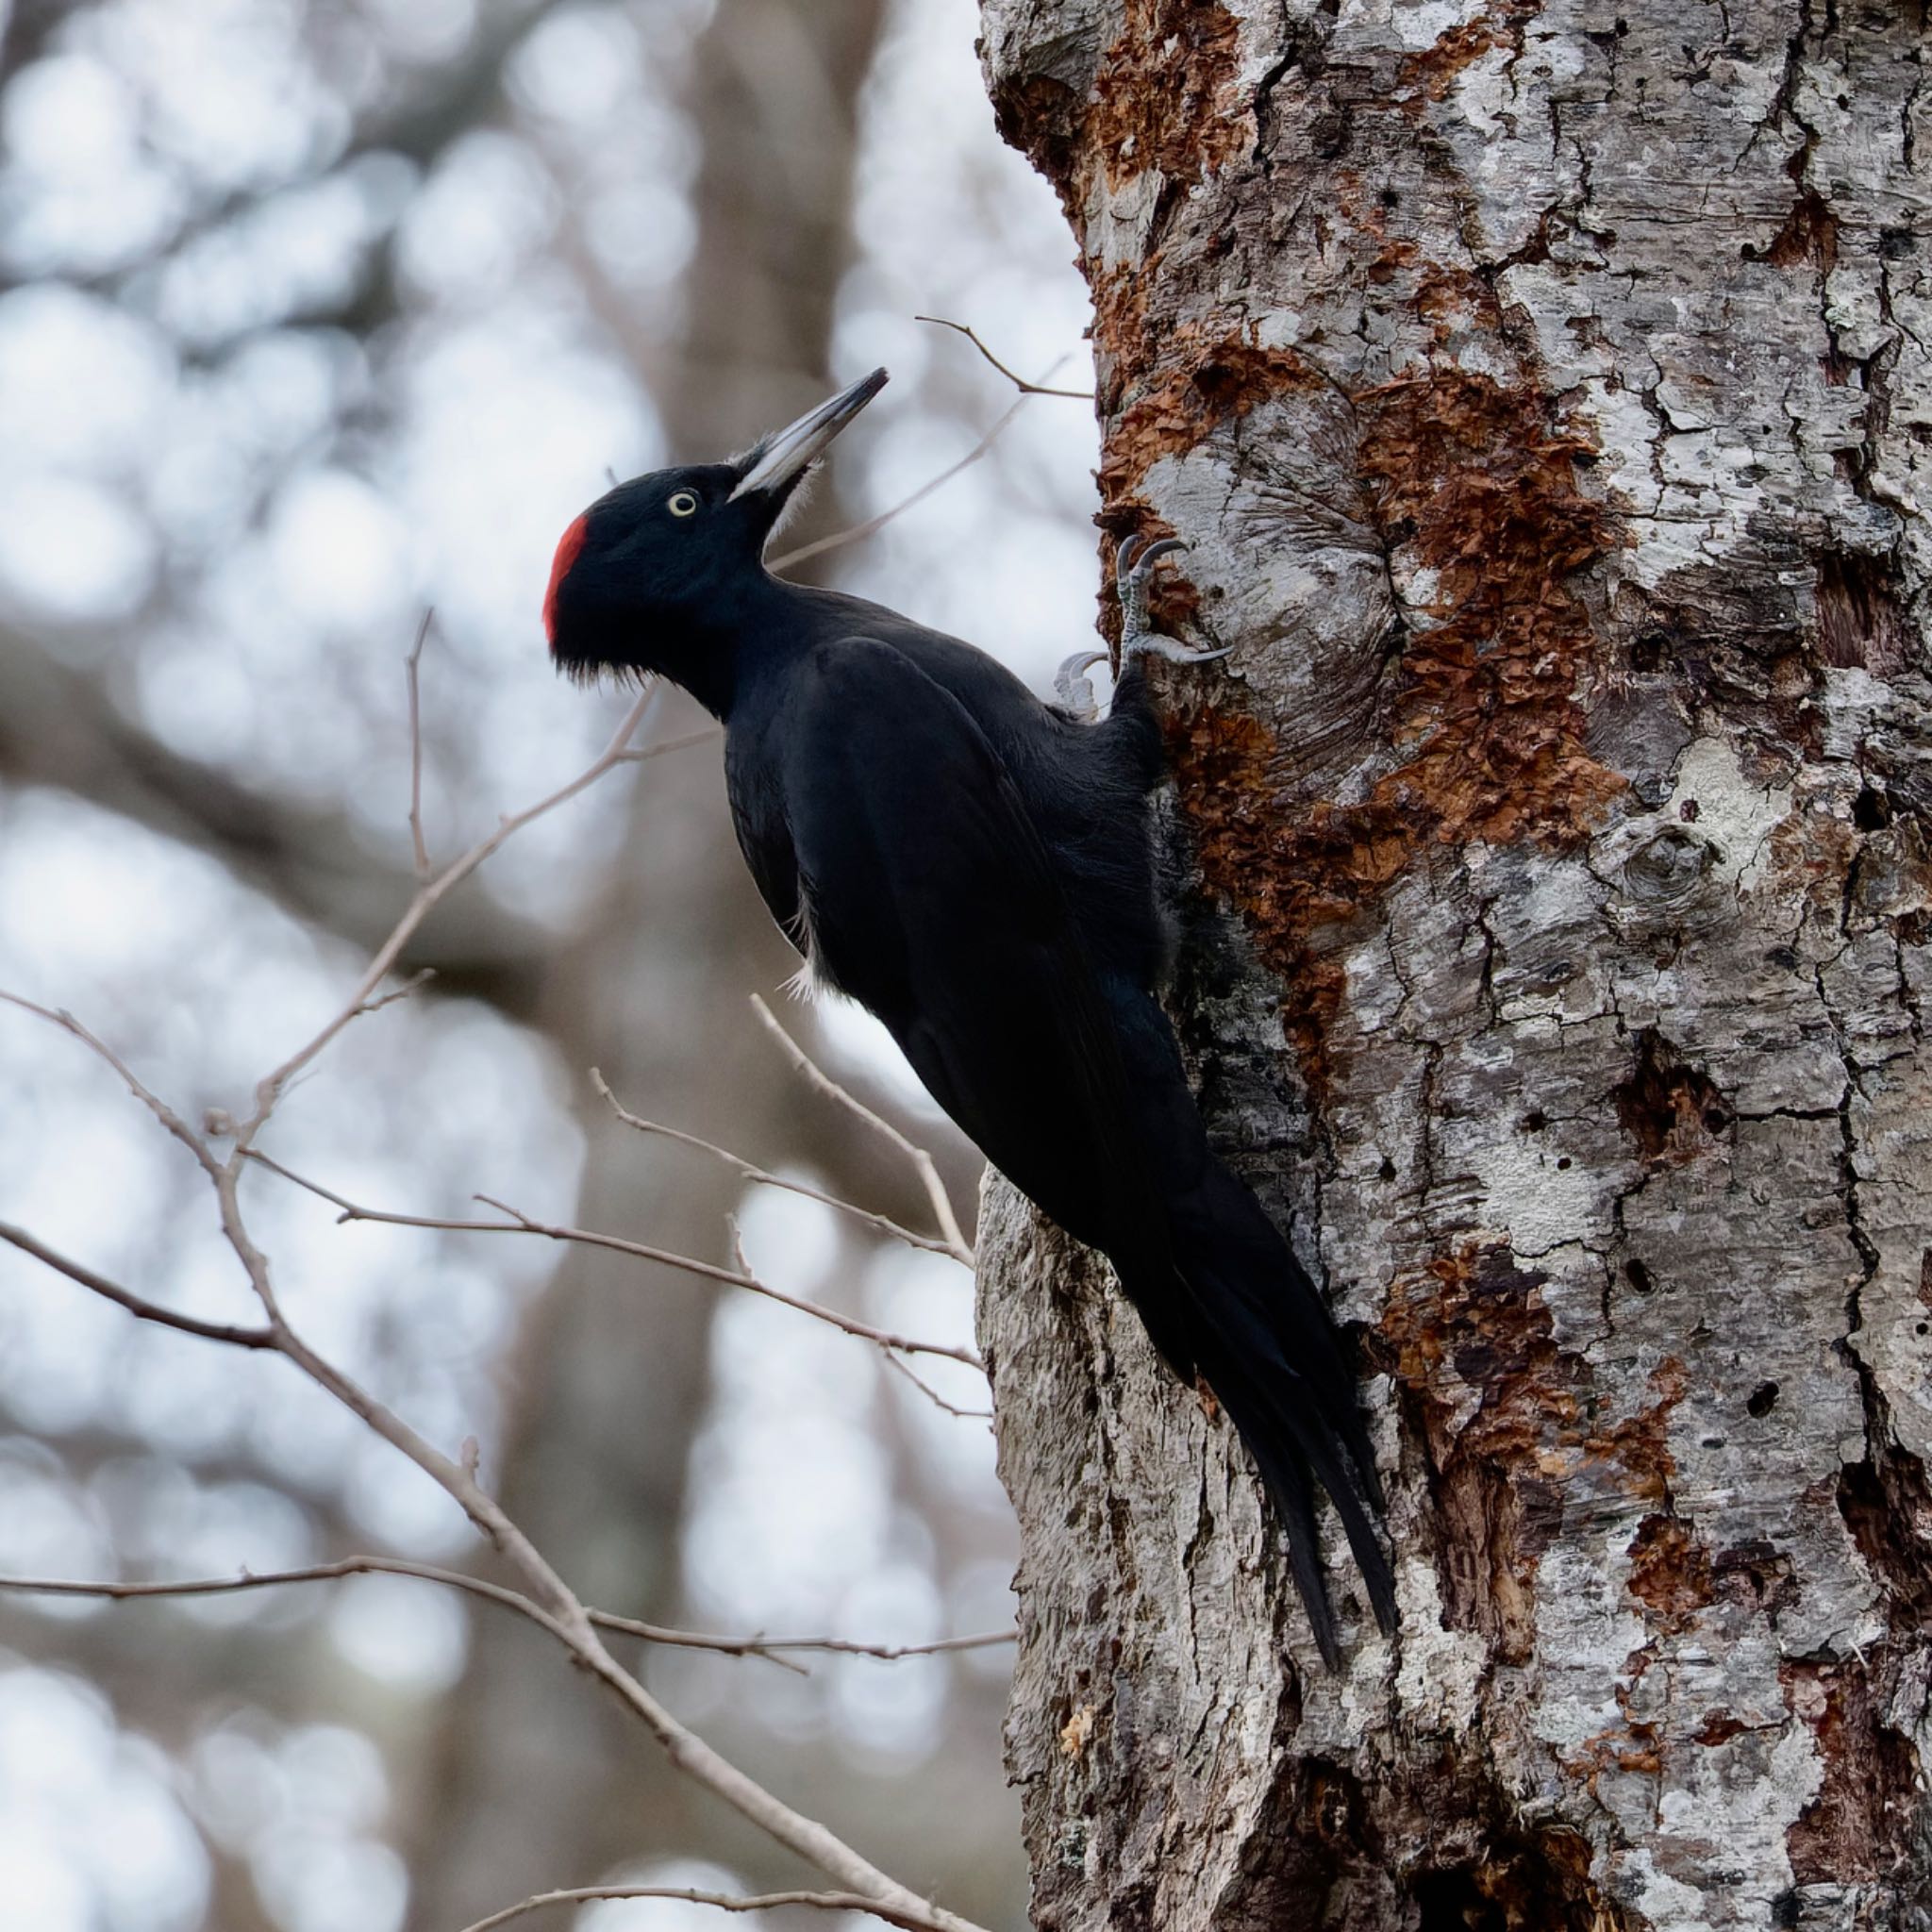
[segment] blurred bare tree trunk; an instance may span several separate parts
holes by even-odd
[[[688,111],[704,157],[695,195],[701,238],[686,292],[688,333],[675,368],[652,375],[675,452],[708,460],[785,422],[824,391],[834,298],[847,258],[857,102],[879,28],[879,0],[823,8],[799,0],[724,0],[695,48]],[[782,979],[792,964],[743,873],[727,823],[716,757],[698,752],[656,768],[635,791],[622,857],[597,901],[598,916],[556,963],[546,1026],[574,1070],[595,1066],[638,1109],[706,1136],[732,1141],[743,1122],[791,1107],[793,1076],[748,1020],[747,996]],[[708,1333],[716,1291],[666,1270],[648,1276],[621,1257],[572,1251],[516,1352],[513,1436],[506,1446],[503,1496],[567,1574],[604,1607],[667,1623],[678,1613],[677,1541],[688,1452],[706,1400]],[[434,1783],[439,1800],[419,1821],[415,1924],[442,1932],[541,1885],[589,1882],[623,1859],[718,1845],[723,1814],[678,1779],[588,1687],[564,1682],[508,1619],[478,1623],[467,1686],[452,1698]],[[578,1222],[721,1260],[736,1175],[612,1127],[600,1101],[586,1109],[590,1147]],[[747,1858],[771,1857],[745,1832]]]
[[[1920,7],[1491,1],[1459,10],[1129,0],[987,0],[984,58],[1002,125],[1059,188],[1093,287],[1109,527],[1176,532],[1193,546],[1167,619],[1237,649],[1224,680],[1174,679],[1173,749],[1208,900],[1175,1000],[1221,1138],[1279,1208],[1361,1338],[1393,1501],[1405,1624],[1391,1645],[1360,1615],[1345,1676],[1321,1672],[1228,1428],[1165,1375],[1106,1278],[998,1189],[986,1217],[981,1329],[995,1370],[1004,1469],[1024,1524],[1023,1653],[1008,1727],[1042,1926],[1084,1927],[1922,1926],[1932,1921],[1927,1751],[1932,1123],[1922,1012],[1932,892],[1927,638],[1928,180]]]

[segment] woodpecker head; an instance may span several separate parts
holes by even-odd
[[[814,462],[889,379],[879,368],[732,461],[653,472],[620,484],[571,523],[558,547],[542,610],[550,648],[559,670],[584,679],[605,671],[635,675],[661,671],[708,701],[705,653],[721,646],[750,592],[765,582],[763,548]]]

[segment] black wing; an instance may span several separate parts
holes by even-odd
[[[1165,1256],[1168,1237],[1131,1114],[1116,1030],[1044,845],[999,757],[965,708],[896,648],[870,639],[849,638],[817,647],[794,673],[787,695],[781,778],[812,958],[823,975],[881,1017],[929,1091],[991,1161],[1068,1231],[1091,1245]]]
[[[1295,1574],[1324,1656],[1339,1656],[1316,1551],[1309,1469],[1335,1496],[1383,1627],[1393,1627],[1393,1591],[1370,1514],[1379,1493],[1352,1382],[1318,1295],[1251,1194],[1212,1158],[1164,1021],[1138,989],[1103,986],[1069,911],[1052,859],[996,752],[962,704],[888,643],[849,638],[816,648],[792,675],[781,736],[782,785],[809,947],[820,973],[880,1015],[934,1096],[991,1161],[1073,1236],[1109,1254],[1156,1345],[1183,1377],[1204,1369],[1257,1458],[1288,1529]]]

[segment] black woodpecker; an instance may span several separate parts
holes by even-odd
[[[1178,1377],[1206,1380],[1252,1452],[1287,1533],[1292,1571],[1324,1657],[1334,1666],[1340,1652],[1316,1546],[1313,1480],[1334,1499],[1382,1629],[1396,1619],[1391,1569],[1377,1537],[1382,1494],[1351,1371],[1317,1291],[1251,1192],[1212,1153],[1156,990],[1165,966],[1148,800],[1164,776],[1160,740],[1141,668],[1147,654],[1199,659],[1147,628],[1145,586],[1172,541],[1118,559],[1124,626],[1121,675],[1106,720],[1081,716],[1086,653],[1062,669],[1063,706],[1047,705],[982,651],[859,598],[776,579],[762,563],[766,541],[812,463],[887,381],[878,370],[734,461],[658,471],[618,485],[574,522],[559,541],[543,611],[551,650],[564,673],[668,675],[724,723],[728,797],[739,842],[764,901],[821,986],[845,993],[881,1018],[935,1099],[999,1170],[1068,1233],[1107,1255],[1154,1343]]]

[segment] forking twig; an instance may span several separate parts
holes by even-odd
[[[768,560],[773,569],[785,569],[824,553],[865,539],[909,510],[988,454],[1027,400],[1023,393],[966,454],[893,507],[865,521]]]
[[[753,994],[750,1001],[760,1023],[774,1039],[791,1065],[813,1087],[842,1105],[911,1160],[924,1190],[941,1232],[946,1251],[967,1267],[975,1267],[974,1250],[966,1241],[943,1183],[929,1154],[820,1069],[778,1022],[761,996]]]
[[[944,1413],[954,1418],[984,1421],[990,1424],[994,1419],[991,1409],[967,1409],[952,1404],[920,1375],[899,1356],[882,1350],[883,1357],[889,1367],[898,1373],[930,1402]]]
[[[528,1598],[508,1588],[459,1571],[402,1558],[362,1554],[332,1561],[283,1570],[242,1573],[231,1576],[141,1580],[53,1578],[0,1574],[0,1592],[118,1601],[186,1599],[242,1593],[300,1584],[340,1580],[365,1574],[393,1575],[441,1585],[518,1612],[551,1629],[554,1625]],[[809,1672],[778,1653],[804,1650],[889,1661],[985,1648],[1016,1641],[1017,1631],[1008,1629],[902,1645],[871,1644],[829,1637],[729,1637],[672,1628],[591,1608],[590,1618],[600,1628],[662,1646],[702,1649],[726,1655],[758,1657],[801,1675]]]
[[[637,1116],[625,1108],[612,1092],[598,1069],[590,1069],[591,1081],[622,1123],[639,1132],[701,1150],[734,1169],[743,1180],[793,1193],[832,1208],[889,1235],[908,1245],[958,1258],[947,1241],[917,1233],[887,1216],[814,1187],[766,1170],[727,1149],[685,1131]]]
[[[639,694],[603,752],[579,775],[533,806],[501,819],[496,828],[422,887],[375,954],[350,999],[322,1028],[257,1085],[255,1112],[236,1128],[236,1154],[245,1154],[267,1123],[291,1078],[318,1056],[353,1019],[366,1008],[366,1003],[391,971],[407,943],[438,903],[480,866],[516,831],[573,798],[625,759],[629,741],[656,700],[657,689],[654,683]]]
[[[912,319],[956,332],[969,340],[989,364],[1014,385],[1023,395],[1042,395],[1090,401],[1094,401],[1094,391],[1047,387],[1044,382],[1028,382],[996,357],[972,326],[942,317],[921,314]]]
[[[984,1366],[973,1351],[948,1344],[923,1341],[880,1329],[824,1306],[771,1286],[743,1264],[736,1271],[625,1238],[541,1221],[485,1193],[473,1197],[506,1217],[499,1222],[421,1215],[374,1208],[353,1202],[318,1182],[302,1175],[256,1150],[247,1150],[244,1158],[337,1208],[339,1223],[358,1222],[453,1232],[534,1235],[563,1242],[606,1249],[675,1269],[725,1286],[742,1288],[890,1351],[944,1357],[976,1369]]]

